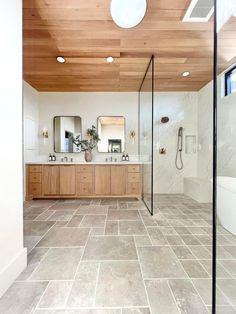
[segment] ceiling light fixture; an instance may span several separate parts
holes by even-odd
[[[113,63],[114,62],[114,58],[111,56],[110,56],[106,58],[106,61],[109,63]]]
[[[61,56],[59,56],[55,59],[60,63],[65,63],[65,58]]]
[[[187,72],[183,72],[182,75],[184,77],[186,77],[190,75],[190,72],[186,71]]]
[[[131,28],[137,26],[143,19],[146,13],[147,7],[147,1],[145,0],[112,0],[111,3],[111,14],[112,18],[117,25],[122,28]]]

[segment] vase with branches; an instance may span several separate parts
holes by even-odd
[[[80,136],[73,138],[73,143],[79,148],[83,151],[85,152],[85,158],[86,162],[91,162],[92,160],[92,151],[97,145],[100,139],[99,138],[97,130],[95,126],[93,124],[92,127],[87,129],[86,136],[87,134],[87,138],[82,140],[80,137]]]

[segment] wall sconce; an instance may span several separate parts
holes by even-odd
[[[130,137],[132,141],[132,144],[134,144],[135,140],[136,133],[134,132],[136,131],[130,131]]]
[[[45,129],[43,129],[42,136],[44,139],[48,139],[49,135],[48,136],[48,131]]]

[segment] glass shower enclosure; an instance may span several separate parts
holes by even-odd
[[[213,248],[213,313],[236,313],[236,43],[236,2],[233,0],[216,0],[215,15],[215,79],[214,92],[215,96],[214,107],[215,134],[214,195],[214,218],[213,226],[214,227]]]
[[[143,165],[142,176],[142,199],[145,204],[151,215],[153,215],[153,121],[154,99],[154,57],[152,56],[149,63],[139,91],[139,155],[141,159]]]

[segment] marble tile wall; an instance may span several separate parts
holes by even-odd
[[[197,177],[197,154],[185,154],[185,135],[195,135],[197,140],[197,101],[198,97],[197,93],[177,92],[172,93],[155,93],[155,105],[154,128],[154,193],[183,193],[184,183],[184,177]],[[184,170],[177,170],[175,166],[175,161],[177,146],[177,140],[178,130],[181,125],[184,129],[183,157],[184,165]],[[165,116],[168,116],[170,120],[165,124],[160,124],[160,119]],[[166,148],[166,155],[159,155],[159,150],[160,146]]]

